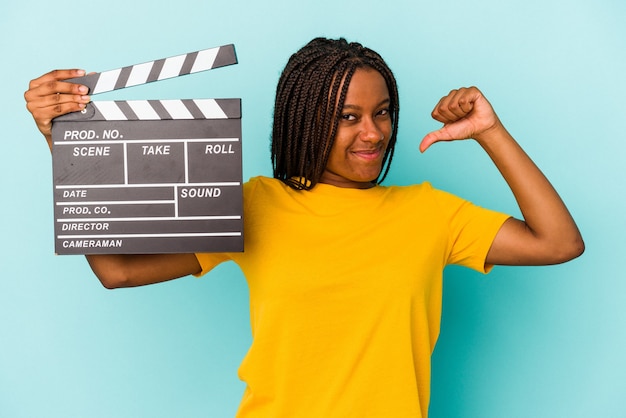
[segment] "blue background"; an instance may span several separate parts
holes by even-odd
[[[24,105],[23,94],[30,80],[54,68],[80,67],[90,71],[101,71],[234,42],[240,63],[235,66],[97,96],[95,100],[241,97],[243,101],[244,177],[270,173],[269,142],[274,86],[288,56],[314,36],[344,36],[379,50],[396,73],[401,93],[400,144],[388,185],[427,181],[482,205],[518,215],[514,199],[484,153],[472,141],[436,145],[422,156],[416,148],[424,134],[438,126],[428,115],[437,100],[455,86],[479,85],[505,124],[556,186],[582,229],[588,249],[583,257],[565,265],[528,268],[498,267],[488,277],[454,266],[446,270],[442,334],[434,354],[431,418],[570,417],[626,417],[626,281],[622,259],[625,246],[624,125],[626,118],[626,4],[622,1],[500,0],[268,1],[154,1],[56,2],[21,0],[0,5],[1,94],[0,115],[2,119],[0,231],[2,235],[0,295],[0,417],[229,417],[235,413],[243,388],[235,373],[250,341],[246,281],[234,265],[222,265],[203,279],[187,278],[141,289],[105,290],[90,271],[83,256],[53,256],[51,161],[49,152]]]

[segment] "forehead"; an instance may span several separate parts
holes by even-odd
[[[389,99],[389,92],[386,81],[378,71],[367,67],[363,67],[356,69],[350,81],[347,92],[345,102],[347,104],[356,101],[372,100],[378,102]]]

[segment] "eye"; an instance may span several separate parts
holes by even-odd
[[[348,113],[345,113],[341,115],[341,119],[345,121],[354,121],[357,119],[356,115]]]
[[[389,116],[389,114],[390,112],[388,108],[386,108],[379,110],[376,114],[376,116],[380,116],[385,117]]]

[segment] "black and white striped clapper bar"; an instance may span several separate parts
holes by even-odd
[[[84,111],[68,114],[54,119],[52,128],[53,160],[55,253],[60,254],[108,254],[219,252],[243,251],[241,119],[241,99],[182,99],[173,100],[96,101],[89,103]],[[237,63],[234,45],[218,47],[90,75],[69,80],[89,87],[91,95],[208,70]]]

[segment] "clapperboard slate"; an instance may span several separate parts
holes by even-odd
[[[91,101],[83,111],[64,115],[55,119],[52,126],[55,235],[55,250],[57,254],[225,252],[243,251],[241,119],[241,99],[189,99],[182,100]],[[91,95],[238,63],[233,44],[94,74],[69,80],[89,87]]]

